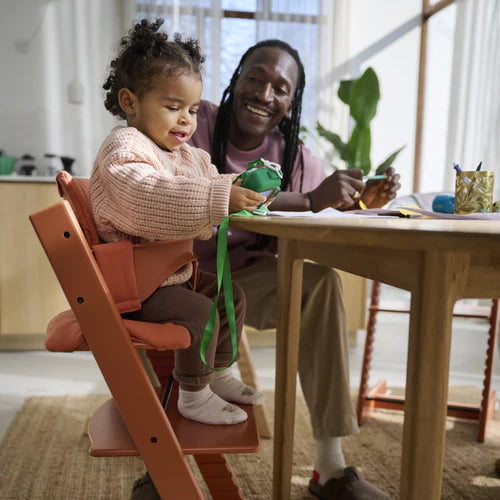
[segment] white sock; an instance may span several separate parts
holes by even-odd
[[[179,412],[186,418],[202,423],[214,425],[218,425],[237,424],[247,420],[248,416],[246,412],[237,406],[227,402],[212,392],[208,385],[199,391],[188,391],[181,389],[179,390],[178,407]]]
[[[342,476],[345,466],[345,461],[341,447],[341,437],[330,437],[323,439],[316,439],[315,458],[314,470],[317,475],[315,478],[321,485],[325,484],[329,479],[333,477],[337,478]]]
[[[243,404],[262,405],[264,400],[264,394],[249,386],[233,376],[230,368],[221,371],[215,372],[215,378],[210,384],[212,391],[226,401],[230,401]]]

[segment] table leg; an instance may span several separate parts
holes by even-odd
[[[453,306],[464,288],[468,270],[468,256],[452,252],[445,253],[429,252],[422,255],[418,282],[412,292],[410,327],[407,370],[406,393],[400,496],[401,500],[414,499],[438,500],[440,498],[444,450],[452,316]]]
[[[300,326],[302,286],[302,270],[303,260],[297,257],[297,241],[280,238],[278,242],[278,299],[276,353],[275,410],[274,439],[273,500],[281,500],[290,498],[295,410]]]

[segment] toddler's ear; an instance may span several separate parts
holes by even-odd
[[[121,88],[118,93],[118,102],[120,107],[127,116],[131,116],[135,115],[136,111],[136,107],[138,100],[136,95],[127,88]]]

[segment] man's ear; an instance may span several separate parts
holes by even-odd
[[[136,108],[138,100],[137,96],[131,91],[127,88],[121,88],[118,93],[118,103],[123,112],[128,116],[131,115],[135,115],[136,111]]]

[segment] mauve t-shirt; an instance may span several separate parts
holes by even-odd
[[[261,158],[281,164],[284,147],[284,139],[281,132],[276,128],[268,134],[261,145],[254,149],[243,151],[236,148],[229,142],[227,147],[226,168],[227,173],[240,173],[246,169],[248,162]],[[276,244],[269,244],[266,248],[259,250],[251,250],[247,248],[256,242],[257,234],[249,232],[230,228],[228,235],[228,247],[232,270],[239,269],[249,264],[258,257],[266,255],[276,255]],[[316,188],[326,176],[323,166],[319,159],[315,158],[307,147],[301,146],[304,165],[304,173],[301,187],[300,156],[300,150],[292,173],[291,184],[286,191],[307,192]],[[190,144],[212,154],[212,140],[218,106],[206,101],[201,101],[197,116],[198,120],[197,130],[190,140]],[[198,257],[200,268],[213,272],[216,270],[216,238],[212,237],[209,241],[195,240],[194,250]]]

